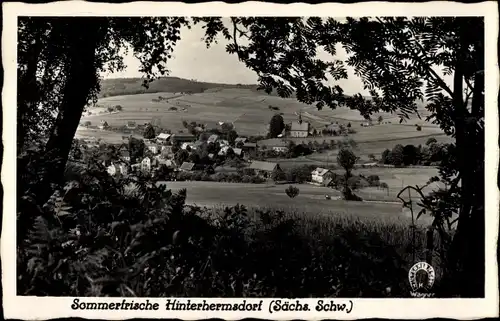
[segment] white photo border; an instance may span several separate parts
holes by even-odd
[[[304,319],[316,320],[325,319],[397,318],[418,319],[439,317],[443,318],[472,319],[498,316],[499,291],[498,286],[498,269],[496,255],[499,226],[499,195],[497,186],[498,148],[498,97],[499,79],[497,53],[498,19],[497,3],[493,1],[471,4],[456,3],[447,1],[419,3],[400,3],[378,2],[351,4],[275,4],[259,2],[248,2],[237,4],[218,2],[187,4],[179,2],[136,2],[117,4],[93,3],[81,1],[63,1],[43,4],[3,3],[3,31],[2,46],[4,73],[4,87],[2,92],[4,152],[2,171],[2,182],[4,190],[4,209],[1,248],[2,261],[3,305],[6,318],[27,319],[46,319],[68,317],[80,317],[97,319],[160,318],[177,318],[191,320],[206,318],[218,318],[235,320],[249,317],[275,320]],[[25,297],[16,295],[16,158],[16,101],[17,21],[17,16],[158,16],[162,11],[171,16],[336,16],[485,16],[485,52],[485,152],[485,206],[487,222],[486,226],[485,299],[334,299],[338,303],[353,303],[354,307],[349,314],[339,312],[295,311],[270,313],[268,307],[273,299],[246,299],[247,303],[258,303],[263,300],[263,310],[256,312],[228,312],[165,311],[165,299],[149,298],[150,302],[159,303],[160,309],[156,311],[90,310],[71,310],[74,298],[58,297]],[[241,303],[242,299],[207,298],[207,303]],[[101,302],[122,301],[116,298],[79,298],[84,302]],[[300,303],[314,306],[319,299],[300,299]],[[128,298],[129,301],[144,302],[148,299]],[[204,299],[190,299],[200,303]],[[187,297],[179,300],[187,301]]]

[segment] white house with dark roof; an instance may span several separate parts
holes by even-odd
[[[293,137],[308,137],[309,133],[310,125],[308,122],[298,121],[293,121],[291,125],[290,132],[290,136]]]
[[[321,168],[317,167],[311,174],[311,178],[312,182],[320,184],[323,184],[326,178],[330,177],[332,174],[332,173],[329,169]]]

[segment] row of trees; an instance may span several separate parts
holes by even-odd
[[[416,146],[410,144],[404,146],[400,144],[395,145],[392,150],[387,149],[382,153],[380,161],[384,164],[389,164],[397,166],[420,165],[430,166],[429,165],[439,166],[442,162],[447,160],[454,151],[454,144],[446,144],[438,143],[434,138],[430,138],[427,142],[425,146],[420,145]]]

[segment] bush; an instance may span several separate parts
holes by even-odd
[[[365,179],[358,176],[353,176],[348,179],[348,184],[351,189],[355,190],[365,188],[369,186],[370,186],[368,181]]]
[[[419,124],[416,128],[417,131],[421,131],[422,129],[422,128]]]
[[[380,185],[380,187],[384,189],[388,189],[389,187],[387,183],[383,182],[381,182]]]
[[[285,188],[285,192],[289,198],[294,198],[299,195],[299,191],[300,192],[298,188],[291,185],[286,189]]]
[[[371,175],[366,179],[370,187],[376,187],[380,185],[380,179],[378,175]]]

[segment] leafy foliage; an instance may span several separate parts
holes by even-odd
[[[296,187],[292,185],[290,185],[285,191],[286,195],[290,198],[294,198],[299,195],[300,190]]]
[[[276,114],[271,118],[269,126],[269,134],[270,138],[275,138],[282,133],[285,127],[284,121],[282,116],[278,114]]]

